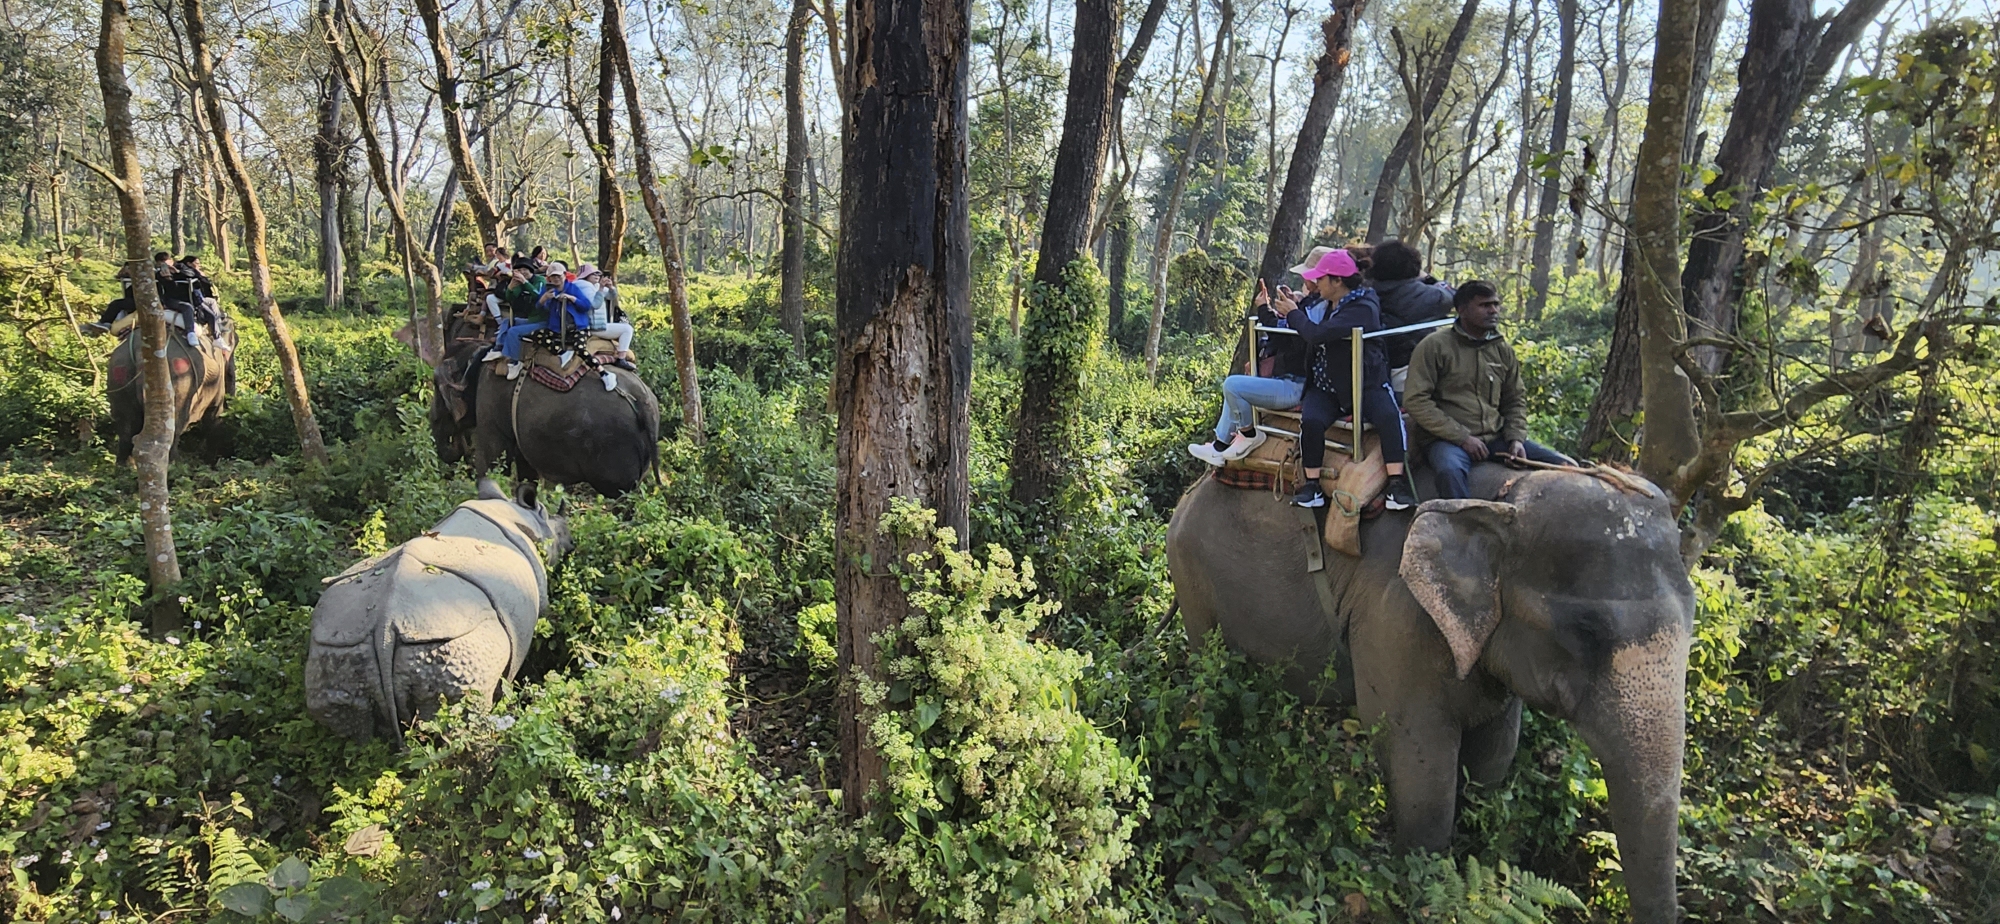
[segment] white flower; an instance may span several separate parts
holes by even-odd
[[[41,857],[39,853],[32,853],[16,859],[13,864],[17,868],[25,868],[39,861]]]
[[[442,889],[436,893],[439,898],[447,898],[449,895],[449,889]]]
[[[504,732],[514,726],[518,720],[516,716],[501,714],[490,715],[489,720],[491,724],[496,730]]]
[[[605,884],[615,886],[622,880],[622,877],[615,873],[605,876]]]
[[[543,855],[541,851],[530,848],[524,850],[522,854],[524,859],[540,859]]]
[[[622,909],[618,906],[614,904],[610,916],[613,921],[618,921],[622,919]]]
[[[582,842],[584,847],[588,849],[593,849],[595,846],[594,842],[588,839],[584,839]]]
[[[116,690],[120,694],[132,694],[133,688],[131,684],[123,684]]]
[[[101,864],[108,860],[108,851],[104,849],[100,849],[94,857],[94,862]]]
[[[113,912],[109,910],[100,910],[98,913],[98,920],[110,920],[113,916]]]
[[[471,884],[471,888],[475,891],[484,891],[490,889],[492,885],[490,881],[486,880],[480,880]]]
[[[547,913],[542,913],[535,918],[532,924],[549,924],[549,919]]]
[[[170,645],[179,646],[181,643],[181,639],[176,636],[171,635],[166,636],[166,640]]]
[[[108,829],[113,826],[111,822],[100,822],[95,829],[96,831],[101,832]]]
[[[72,850],[65,849],[59,857],[59,863],[67,865],[73,861]]]
[[[193,623],[193,629],[199,630],[203,628],[203,622],[200,620],[195,620]]]

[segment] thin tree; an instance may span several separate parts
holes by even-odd
[[[1155,242],[1149,265],[1149,283],[1152,288],[1152,308],[1144,356],[1149,379],[1157,375],[1159,347],[1164,321],[1167,273],[1171,256],[1175,222],[1204,138],[1203,124],[1222,66],[1229,35],[1233,27],[1235,9],[1232,0],[1220,0],[1220,17],[1213,54],[1201,85],[1201,91],[1184,146],[1176,162],[1169,196],[1156,220]],[[1200,1],[1196,0],[1191,15],[1198,22]]]
[[[1415,74],[1414,92],[1409,93],[1412,109],[1410,117],[1388,154],[1377,177],[1365,239],[1371,243],[1380,240],[1386,232],[1393,206],[1395,189],[1407,165],[1422,143],[1426,126],[1440,104],[1477,12],[1480,0],[1466,0],[1435,59]]]
[[[1066,107],[1044,218],[1041,244],[1021,342],[1022,386],[1012,457],[1012,496],[1017,503],[1032,504],[1047,498],[1057,487],[1071,452],[1080,400],[1083,365],[1096,344],[1101,286],[1086,253],[1113,126],[1111,117],[1118,35],[1116,0],[1077,0]]]
[[[939,521],[966,543],[969,523],[970,247],[967,165],[969,5],[961,0],[849,0],[851,46],[841,197],[841,240],[836,277],[837,342],[834,395],[838,411],[835,585],[840,677],[881,679],[884,674],[875,636],[902,621],[911,607],[891,566],[898,548],[877,526],[895,498],[911,498],[937,512]],[[843,805],[850,813],[867,813],[883,773],[882,758],[866,740],[858,685],[844,683],[838,705]]]
[[[473,155],[462,111],[463,102],[460,96],[462,81],[459,75],[456,54],[444,32],[443,14],[438,0],[416,0],[415,4],[424,24],[427,44],[435,66],[435,92],[438,97],[449,155],[461,186],[472,209],[483,245],[499,246],[503,219],[489,192],[485,177]]]
[[[1545,171],[1535,224],[1530,285],[1524,313],[1529,320],[1539,319],[1545,310],[1555,239],[1555,216],[1563,180],[1560,166],[1567,149],[1572,106],[1577,35],[1577,0],[1560,0],[1559,9],[1560,48],[1557,69],[1557,83]]]
[[[243,240],[253,294],[279,364],[280,381],[296,427],[303,457],[323,463],[330,461],[311,403],[297,349],[272,290],[265,214],[227,121],[210,56],[202,0],[183,0],[182,8],[186,24],[192,75],[218,153],[242,211]]]
[[[626,41],[622,0],[606,0],[601,41],[609,44],[624,95],[631,134],[636,177],[644,204],[655,231],[668,281],[673,346],[682,413],[682,433],[698,445],[706,439],[701,393],[697,377],[691,316],[688,308],[685,269],[679,237],[665,210],[651,154],[649,136]]]
[[[407,275],[422,275],[426,299],[425,313],[419,317],[416,298],[409,300],[411,345],[419,357],[435,368],[443,358],[442,278],[430,254],[418,245],[410,223],[401,188],[391,171],[391,163],[370,117],[375,86],[386,86],[379,59],[372,60],[360,45],[361,36],[344,34],[342,30],[354,31],[355,16],[345,0],[340,0],[333,14],[322,13],[321,21],[331,53],[331,60],[351,102],[374,184],[389,209],[393,235],[405,264]],[[354,51],[348,51],[349,42],[354,41]]]
[[[1333,12],[1321,22],[1322,50],[1314,64],[1313,91],[1287,166],[1282,194],[1278,196],[1257,275],[1274,292],[1289,266],[1302,250],[1312,191],[1323,156],[1325,139],[1342,92],[1346,67],[1350,60],[1354,25],[1365,10],[1366,0],[1335,0]]]
[[[102,0],[95,66],[104,103],[106,139],[111,161],[110,167],[85,162],[112,185],[118,198],[125,243],[125,267],[130,276],[140,339],[144,419],[134,444],[143,539],[150,588],[156,598],[150,614],[151,630],[157,637],[181,628],[182,614],[173,591],[182,578],[173,532],[167,467],[176,430],[174,388],[167,358],[168,328],[152,279],[151,238],[142,171],[133,130],[130,87],[125,72],[125,52],[129,15],[125,0]]]
[[[784,103],[786,123],[785,161],[781,184],[782,221],[780,316],[782,326],[792,338],[794,355],[804,357],[804,310],[805,240],[806,226],[802,200],[809,143],[806,126],[804,92],[804,63],[806,39],[812,13],[811,0],[794,0],[787,28],[784,80]]]
[[[618,72],[612,44],[600,40],[594,137],[586,133],[586,141],[600,149],[598,187],[598,239],[597,266],[606,273],[615,274],[622,259],[624,237],[628,222],[626,201],[615,170],[615,102],[619,91]],[[622,34],[622,6],[620,31]]]
[[[345,300],[345,251],[340,196],[345,177],[347,139],[344,130],[344,88],[330,69],[320,81],[315,133],[312,144],[319,209],[319,263],[323,278],[321,303],[328,308],[339,307]],[[318,6],[321,16],[329,11],[331,0],[319,0]]]

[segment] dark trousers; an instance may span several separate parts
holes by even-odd
[[[1407,443],[1400,410],[1386,382],[1362,390],[1362,421],[1373,426],[1379,438],[1385,463],[1401,463],[1405,461]],[[1302,433],[1300,450],[1303,464],[1308,469],[1321,467],[1325,449],[1323,433],[1348,409],[1342,397],[1308,386],[1301,400]]]
[[[1438,499],[1466,498],[1470,496],[1468,482],[1469,473],[1474,463],[1466,451],[1454,443],[1440,440],[1427,447],[1427,459],[1435,475]],[[1522,440],[1523,447],[1528,460],[1550,464],[1574,464],[1574,460],[1530,440]],[[1491,456],[1508,451],[1507,443],[1497,439],[1484,441]]]

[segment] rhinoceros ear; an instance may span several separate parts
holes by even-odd
[[[1436,623],[1451,649],[1458,677],[1466,678],[1502,616],[1500,572],[1517,511],[1515,505],[1488,501],[1458,499],[1429,501],[1421,505],[1407,535],[1399,572],[1411,593]]]
[[[481,477],[477,483],[477,499],[486,500],[505,499],[507,496],[492,478]]]
[[[533,480],[527,480],[517,485],[514,501],[518,506],[530,510],[535,510],[539,507],[537,483]]]

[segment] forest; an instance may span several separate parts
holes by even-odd
[[[845,0],[285,0],[0,1],[0,920],[40,922],[1201,921],[1205,922],[2000,921],[2000,13],[1962,0]],[[1425,284],[1497,295],[1532,438],[1590,467],[1515,473],[1487,500],[1434,499],[1363,523],[1361,560],[1318,542],[1318,521],[1271,486],[1237,491],[1192,452],[1224,430],[1222,380],[1253,362],[1258,292],[1289,293],[1313,247],[1365,254],[1391,240],[1416,248]],[[526,610],[495,671],[351,741],[322,717],[330,600],[496,508],[528,524]],[[1497,611],[1467,652],[1412,568],[1425,522],[1532,510],[1528,495],[1580,472],[1654,526],[1657,592],[1582,615],[1571,597],[1480,585]],[[1234,629],[1263,589],[1308,585],[1360,573],[1384,557],[1414,629],[1380,631],[1388,603],[1357,608],[1313,690]],[[1558,663],[1627,671],[1645,645],[1594,636],[1509,668],[1529,626],[1642,609],[1664,607],[1657,715],[1604,684],[1550,697],[1525,688]],[[517,308],[496,258],[564,293],[616,291],[632,357],[554,329],[483,352]],[[1473,766],[1475,718],[1381,709],[1384,682],[1493,703],[1517,728],[1484,772]],[[1551,553],[1502,544],[1521,566],[1598,580],[1620,545],[1582,535]],[[1284,525],[1243,543],[1183,525],[1217,492]],[[1419,805],[1405,746],[1425,720],[1451,731],[1435,801]],[[1186,563],[1201,542],[1232,594],[1212,632]],[[1394,677],[1381,632],[1459,673]],[[584,400],[639,416],[636,442],[613,448]],[[1653,751],[1607,743],[1597,714],[1665,734]],[[633,464],[610,481],[565,473],[617,457]],[[1640,801],[1635,765],[1668,780]],[[1462,572],[1484,546],[1446,546]]]

